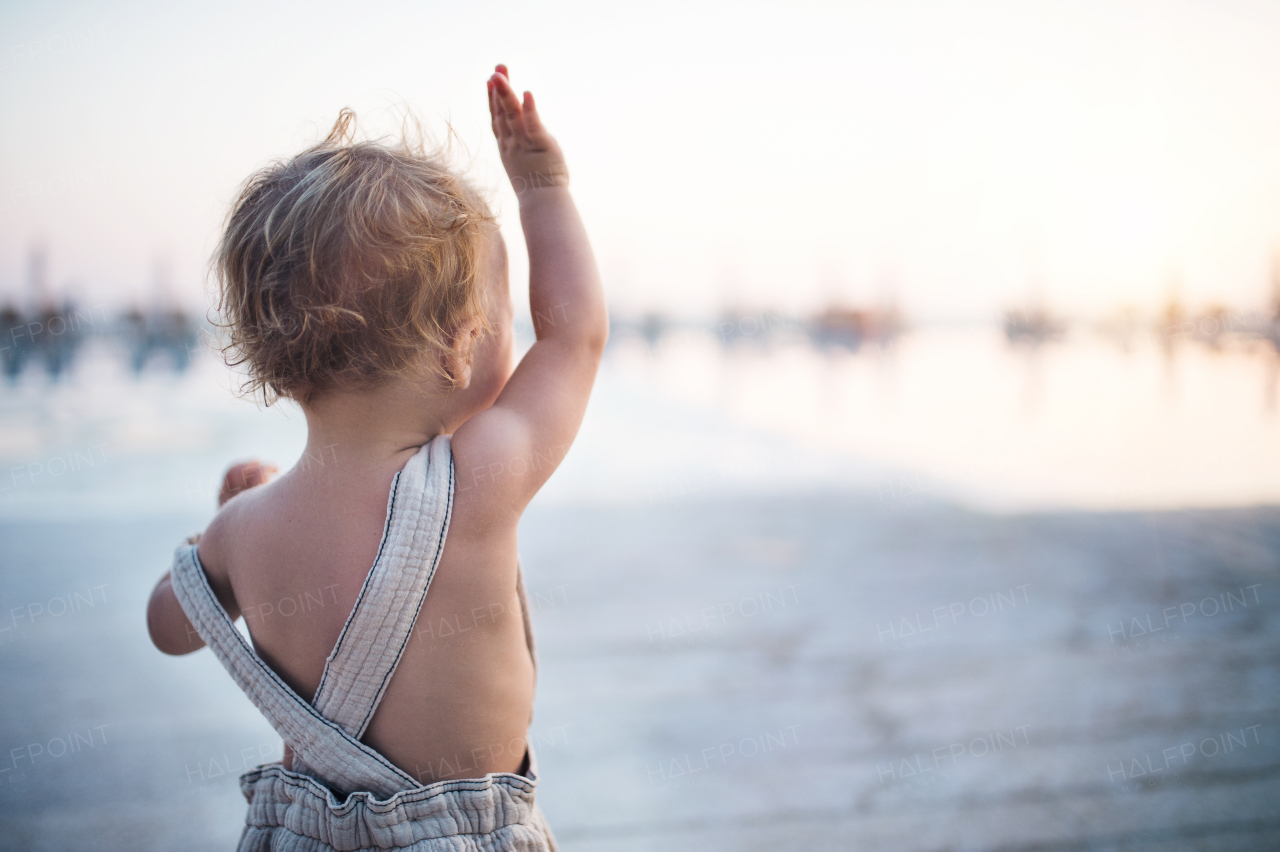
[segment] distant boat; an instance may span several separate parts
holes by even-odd
[[[168,355],[173,369],[181,373],[190,366],[193,352],[198,348],[199,340],[197,325],[187,313],[178,307],[166,308],[157,305],[146,311],[135,305],[122,314],[119,325],[129,356],[130,366],[135,374],[141,374],[149,361],[156,355]]]
[[[1051,316],[1044,308],[1006,310],[1003,318],[1003,328],[1009,343],[1029,343],[1036,344],[1061,337],[1066,329],[1066,322]]]
[[[900,315],[894,307],[884,310],[847,308],[832,305],[812,317],[807,325],[811,340],[818,346],[825,349],[838,347],[856,351],[866,342],[873,342],[881,346],[888,346],[903,330],[904,324]]]
[[[10,382],[15,382],[25,366],[31,347],[29,338],[25,332],[26,321],[17,307],[12,304],[7,304],[0,308],[0,332],[3,336],[0,346],[0,357],[3,361],[3,373]]]
[[[47,300],[38,310],[25,313],[12,303],[0,307],[0,359],[5,377],[12,383],[16,382],[28,363],[42,364],[49,377],[55,381],[69,371],[75,356],[86,334],[82,315],[78,314],[70,300],[59,305]]]
[[[50,302],[46,304],[37,317],[42,332],[34,338],[49,375],[55,382],[70,369],[76,353],[83,341],[84,334],[80,324],[76,320],[76,314],[73,304],[67,300],[60,307]]]

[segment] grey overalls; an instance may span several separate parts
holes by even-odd
[[[173,589],[187,617],[227,670],[294,752],[292,771],[274,762],[241,775],[241,787],[250,804],[239,849],[243,852],[346,852],[369,849],[403,849],[418,852],[524,850],[543,852],[557,848],[535,799],[536,771],[531,748],[526,774],[490,773],[482,778],[436,782],[424,786],[360,740],[379,703],[410,635],[444,547],[454,496],[454,469],[449,436],[441,435],[422,448],[395,477],[390,492],[386,525],[377,558],[326,665],[313,702],[305,702],[266,665],[236,628],[209,585],[193,544],[178,547],[172,572]],[[517,583],[531,655],[534,651],[522,581]]]

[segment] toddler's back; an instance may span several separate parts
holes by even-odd
[[[524,740],[532,709],[533,670],[519,594],[515,530],[495,530],[473,503],[481,490],[465,486],[455,489],[448,534],[414,629],[363,741],[422,782],[518,771],[524,756]],[[336,451],[324,463],[300,466],[274,482],[246,492],[230,502],[202,539],[199,554],[211,581],[225,576],[260,655],[299,695],[309,700],[315,695],[330,656],[378,554],[387,521],[388,496],[394,477],[418,449],[392,454],[379,463],[348,462]]]

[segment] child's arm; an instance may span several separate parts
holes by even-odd
[[[148,632],[153,643],[161,652],[171,655],[187,654],[204,647],[204,642],[190,622],[178,601],[173,590],[170,572],[165,572],[150,596],[147,611]],[[233,466],[225,474],[219,497],[219,507],[239,493],[269,480],[277,468],[254,461]],[[215,593],[233,621],[239,617],[240,611],[227,577],[209,574],[208,578]],[[191,543],[200,540],[198,535]]]
[[[581,423],[608,334],[608,318],[601,284],[589,241],[568,189],[568,171],[557,143],[541,124],[531,93],[524,92],[523,104],[511,87],[504,65],[488,81],[492,121],[503,163],[517,193],[529,257],[529,294],[536,338],[492,407],[469,419],[453,437],[459,489],[476,488],[496,510],[520,512],[562,460]]]

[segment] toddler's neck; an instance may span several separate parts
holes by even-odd
[[[435,392],[405,381],[396,381],[365,391],[328,392],[301,406],[308,425],[308,439],[304,454],[295,470],[301,473],[313,473],[326,470],[331,473],[358,468],[379,468],[390,463],[402,465],[415,452],[437,435],[452,432],[456,425],[452,394]]]

